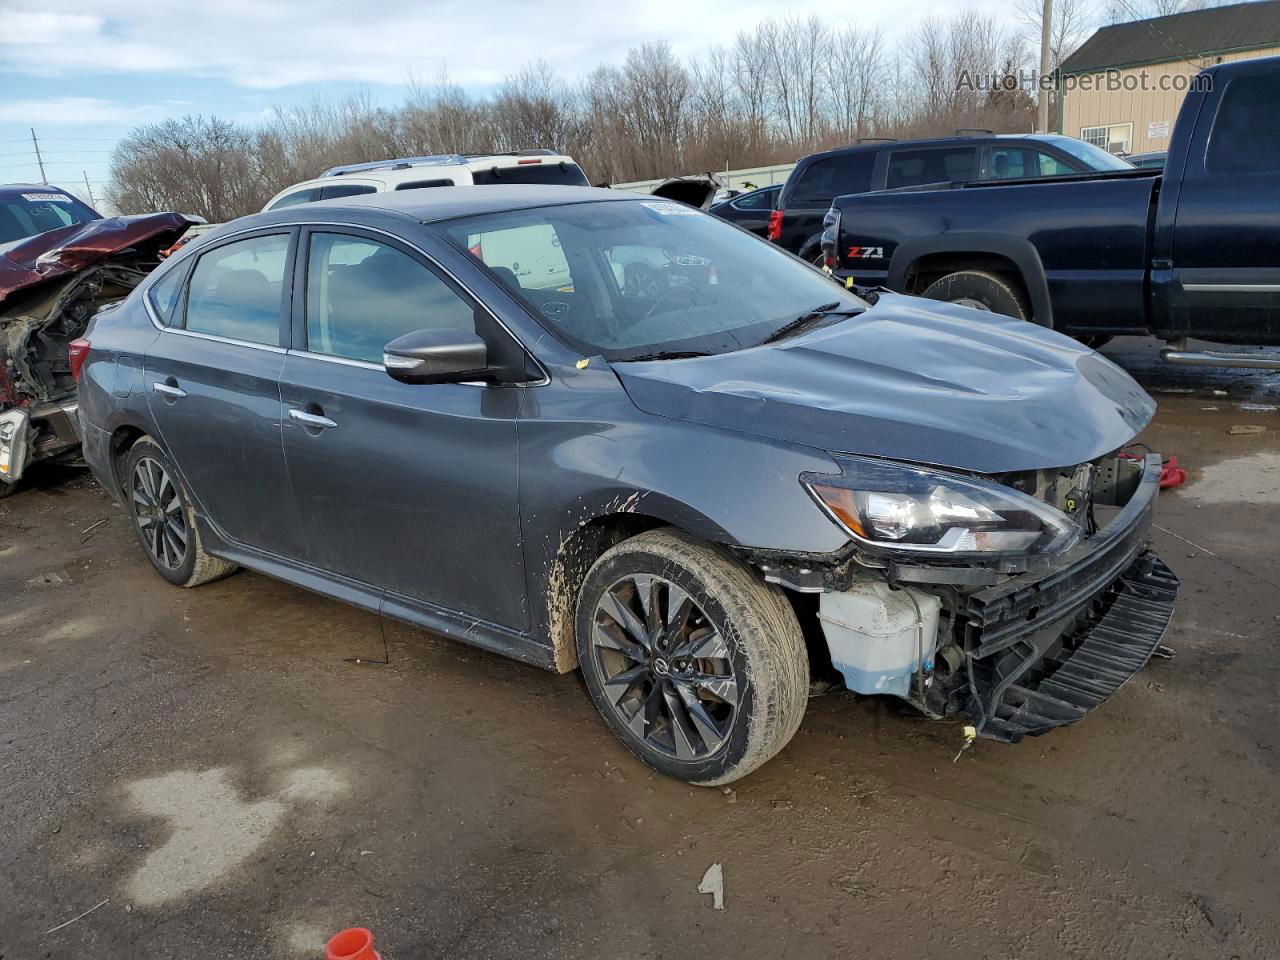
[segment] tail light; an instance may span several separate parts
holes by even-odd
[[[83,338],[78,338],[68,343],[68,356],[72,375],[75,381],[79,381],[82,369],[91,347],[90,340]]]
[[[783,218],[783,212],[780,210],[774,210],[770,214],[767,226],[767,231],[766,236],[769,241],[776,242],[780,238]]]
[[[841,222],[841,214],[838,208],[832,207],[824,217],[820,244],[823,255],[823,263],[826,268],[834,270],[838,265],[838,240]]]

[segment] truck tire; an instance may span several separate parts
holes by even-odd
[[[1005,277],[984,271],[964,270],[948,274],[931,283],[923,292],[924,297],[982,309],[1029,322],[1032,317],[1025,295],[1018,286]]]
[[[809,673],[807,649],[798,621],[785,595],[728,552],[669,528],[647,532],[617,544],[601,556],[586,574],[578,599],[575,626],[577,652],[589,694],[608,725],[629,750],[660,773],[697,785],[712,786],[734,782],[766,762],[787,744],[798,729],[807,704]]]
[[[209,554],[203,549],[190,500],[164,450],[150,436],[143,436],[136,441],[123,458],[120,477],[126,504],[140,545],[155,570],[167,581],[181,587],[194,587],[226,576],[238,570],[237,565]]]

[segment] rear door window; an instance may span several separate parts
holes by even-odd
[[[294,205],[316,201],[320,198],[320,188],[309,188],[287,194],[276,201],[266,209],[273,210]]]
[[[453,180],[448,179],[429,179],[402,183],[395,187],[396,191],[429,188],[451,186],[455,185]]]
[[[282,307],[290,238],[289,234],[272,234],[232,242],[204,253],[194,267],[188,289],[184,327],[190,331],[261,344],[280,345]]]
[[[366,184],[336,184],[321,188],[319,199],[325,200],[372,193],[376,192],[376,187]]]
[[[1272,172],[1280,170],[1280,125],[1275,122],[1275,104],[1280,98],[1280,72],[1268,71],[1232,79],[1223,93],[1213,124],[1205,158],[1206,169],[1215,173],[1245,173]]]
[[[827,206],[836,196],[866,192],[871,189],[871,176],[875,161],[875,150],[868,149],[816,160],[805,168],[790,195],[789,204],[793,206]]]
[[[318,232],[311,235],[308,256],[305,313],[308,351],[381,364],[384,345],[404,334],[423,329],[452,328],[475,332],[474,308],[443,279],[410,255],[388,244],[356,236]]]
[[[972,146],[963,147],[923,149],[893,152],[889,162],[886,187],[893,188],[951,181],[966,181],[974,179],[976,172],[977,148]]]
[[[472,171],[473,182],[477,185],[485,185],[499,183],[547,184],[590,186],[589,181],[579,166],[571,163],[546,163],[538,162],[506,166],[496,166]]]

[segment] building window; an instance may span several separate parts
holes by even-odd
[[[1130,152],[1132,143],[1132,123],[1124,123],[1105,126],[1082,127],[1080,139],[1095,146],[1105,149],[1114,154],[1124,154]]]

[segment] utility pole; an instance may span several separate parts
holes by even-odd
[[[87,177],[87,171],[82,170],[90,207],[96,208],[96,204],[90,184]]]
[[[1041,37],[1040,63],[1038,81],[1039,98],[1037,112],[1037,132],[1048,133],[1048,113],[1050,92],[1045,85],[1050,69],[1050,52],[1052,17],[1052,0],[1044,0],[1043,5]]]
[[[31,128],[31,134],[37,160],[40,170],[42,183],[47,185],[48,183],[43,162],[34,128]]]

